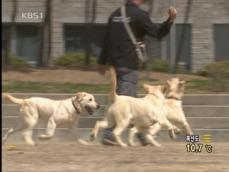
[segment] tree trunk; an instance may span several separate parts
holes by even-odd
[[[52,51],[51,44],[51,22],[52,4],[52,0],[46,0],[45,13],[42,25],[41,26],[41,56],[40,65],[43,67],[48,67],[49,63],[50,63],[51,55],[51,49]]]
[[[86,0],[85,3],[85,34],[85,64],[87,65],[91,64],[90,63],[91,50],[90,43],[92,40],[90,39],[91,37],[93,26],[94,23],[96,18],[97,0]]]
[[[179,41],[179,46],[177,50],[175,62],[175,65],[172,72],[175,74],[177,73],[178,65],[179,61],[180,63],[181,55],[182,51],[184,47],[185,36],[187,31],[185,26],[182,32],[181,37]],[[184,21],[183,23],[185,24],[188,23],[189,17],[190,19],[191,10],[193,2],[193,0],[188,0],[188,1],[185,12]]]

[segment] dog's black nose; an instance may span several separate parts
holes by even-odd
[[[96,107],[98,110],[100,107],[100,105],[98,103]]]

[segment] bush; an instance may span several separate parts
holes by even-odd
[[[205,69],[206,70],[209,77],[218,78],[218,77],[223,78],[229,78],[229,61],[219,61],[221,62],[217,62],[207,65]]]
[[[229,61],[222,61],[218,62],[212,63],[208,65],[202,70],[196,73],[202,76],[206,76],[211,78],[208,84],[209,84],[208,87],[210,90],[218,92],[227,91],[229,90]]]
[[[170,70],[170,66],[169,61],[165,60],[157,59],[155,59],[151,61],[150,66],[150,70],[158,72],[163,72],[167,73],[171,72]],[[188,72],[185,68],[185,67],[178,64],[177,66],[176,73],[188,73]]]
[[[208,71],[205,69],[203,69],[196,72],[196,74],[200,76],[207,77],[208,77]]]
[[[26,60],[23,59],[25,58],[18,56],[14,55],[10,55],[9,57],[9,61],[10,63],[8,67],[10,70],[14,70],[27,71],[29,70],[31,66],[30,65]]]
[[[168,61],[159,59],[154,59],[150,64],[150,70],[158,72],[169,72],[170,69]]]
[[[78,68],[94,68],[96,65],[96,59],[95,57],[91,57],[90,60],[90,65],[88,66],[85,65],[85,54],[83,53],[68,53],[60,57],[54,62],[56,66],[71,68],[71,69]]]

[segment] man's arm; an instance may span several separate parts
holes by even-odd
[[[167,35],[169,32],[174,20],[175,20],[176,16],[177,13],[175,8],[171,7],[170,8],[168,12],[169,16],[169,17],[166,21],[161,24],[156,24],[152,23],[151,19],[150,18],[146,13],[141,15],[140,20],[141,23],[146,34],[147,34],[155,38],[160,39]]]

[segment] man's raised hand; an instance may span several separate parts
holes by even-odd
[[[169,18],[170,22],[174,22],[174,20],[175,20],[177,15],[177,11],[176,8],[171,6],[168,11]]]

